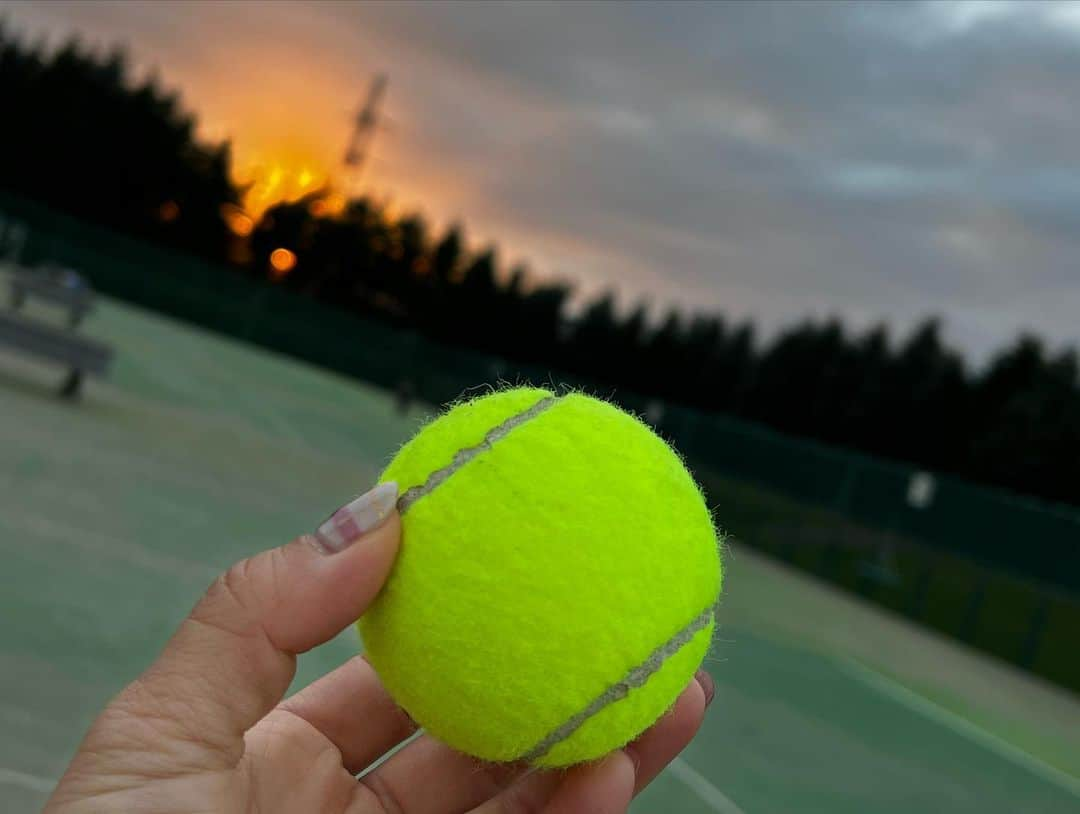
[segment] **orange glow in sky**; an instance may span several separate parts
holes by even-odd
[[[1017,3],[891,4],[836,4],[836,17],[791,7],[783,22],[805,38],[807,71],[790,70],[792,53],[777,48],[775,8],[735,11],[720,4],[685,4],[676,12],[598,4],[493,4],[316,2],[193,2],[189,0],[0,0],[3,28],[57,48],[71,35],[102,56],[123,43],[135,83],[151,77],[196,118],[198,138],[212,144],[230,143],[234,180],[244,185],[241,213],[253,222],[277,201],[304,199],[317,218],[341,211],[345,197],[368,197],[381,212],[418,213],[431,240],[460,224],[469,250],[496,245],[501,268],[526,262],[535,278],[572,281],[575,306],[611,287],[625,306],[641,299],[657,313],[670,304],[691,311],[721,309],[733,318],[755,318],[766,336],[788,320],[847,314],[857,323],[894,322],[901,333],[929,313],[947,313],[971,346],[982,349],[1037,324],[1074,343],[1080,286],[1065,289],[1075,253],[1068,224],[1075,208],[1067,177],[1076,157],[1065,148],[1072,75],[1058,58],[1077,28],[1052,4]],[[346,167],[355,125],[374,119],[373,138],[359,149],[363,167]],[[949,87],[965,95],[958,109],[926,65],[945,57]],[[362,118],[374,76],[389,77],[375,117]],[[161,223],[186,217],[180,196],[156,203]],[[235,213],[224,217],[238,245],[249,222]],[[898,134],[881,122],[920,122]]]
[[[331,176],[328,170],[315,171],[309,164],[283,156],[263,163],[252,161],[234,171],[234,181],[245,190],[243,200],[245,210],[256,218],[268,208],[279,202],[295,200],[331,185]]]
[[[458,158],[438,143],[438,113],[423,93],[434,86],[440,98],[449,93],[460,104],[477,105],[477,97],[456,88],[445,92],[437,79],[447,67],[438,59],[411,48],[353,15],[370,15],[372,23],[381,15],[376,5],[260,4],[256,15],[243,3],[204,4],[202,13],[190,13],[190,3],[139,3],[140,14],[132,14],[130,2],[27,3],[17,17],[30,33],[50,30],[58,43],[71,32],[101,48],[120,42],[128,45],[136,78],[158,70],[162,87],[180,91],[182,106],[197,116],[199,138],[213,144],[230,141],[233,180],[242,188],[241,213],[256,221],[273,204],[327,190],[311,207],[317,218],[341,213],[349,196],[372,196],[387,213],[423,212],[434,234],[454,223],[467,223],[469,243],[493,241],[522,253],[503,257],[507,263],[528,256],[536,270],[560,269],[563,256],[580,257],[576,245],[568,247],[563,237],[519,222],[503,201],[493,201],[475,179],[478,165]],[[362,170],[355,174],[342,165],[354,122],[375,74],[388,73],[390,83]],[[512,121],[537,113],[518,94],[496,85],[487,89],[508,104]],[[222,213],[231,232],[241,238],[248,227],[244,218]]]

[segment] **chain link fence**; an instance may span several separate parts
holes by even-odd
[[[503,381],[580,387],[612,397],[645,417],[683,452],[706,486],[720,522],[729,533],[840,586],[1062,684],[1080,691],[1080,509],[1041,503],[908,466],[788,436],[733,418],[663,403],[539,367],[516,364],[497,357],[432,343],[416,333],[332,308],[271,283],[79,222],[26,200],[0,195],[0,246],[28,265],[45,262],[67,264],[87,277],[98,291],[291,356],[441,405],[472,387]]]

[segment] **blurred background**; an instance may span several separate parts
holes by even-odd
[[[634,409],[680,449],[701,481],[730,544],[720,632],[708,664],[719,692],[703,734],[636,804],[638,811],[726,812],[1076,811],[1080,803],[1080,289],[1080,3],[957,2],[635,3],[0,2],[0,809],[37,810],[98,708],[145,666],[212,577],[234,560],[303,532],[366,486],[427,415],[464,393],[509,382],[584,388]],[[335,667],[359,647],[352,630],[301,660],[299,685]]]

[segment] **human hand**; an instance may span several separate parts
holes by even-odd
[[[170,640],[156,662],[112,701],[92,726],[45,808],[46,814],[170,814],[174,812],[325,812],[332,814],[420,814],[520,812],[620,812],[679,753],[698,729],[713,691],[712,680],[701,671],[665,717],[635,741],[599,762],[560,771],[529,770],[526,766],[482,764],[423,734],[358,781],[356,775],[415,732],[416,726],[390,698],[372,668],[360,655],[286,700],[282,699],[295,673],[296,656],[330,639],[364,613],[387,577],[400,543],[400,526],[392,493],[378,487],[335,514],[318,532],[240,562],[214,582]]]

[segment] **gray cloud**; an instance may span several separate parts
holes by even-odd
[[[322,58],[368,71],[374,63],[389,71],[400,160],[384,172],[387,185],[413,174],[452,173],[458,191],[418,202],[440,220],[461,217],[480,238],[496,238],[506,249],[533,259],[538,270],[579,278],[587,290],[614,285],[627,303],[640,297],[756,318],[767,330],[809,314],[838,314],[859,325],[886,319],[902,331],[926,313],[942,313],[953,336],[979,358],[1025,327],[1059,341],[1080,340],[1080,104],[1080,5],[1011,3],[865,3],[539,4],[322,4],[196,7],[232,38],[270,37],[285,28],[322,46]],[[168,60],[204,29],[183,6],[147,3],[132,23],[129,3],[83,10],[75,15],[152,53],[171,37]],[[59,23],[18,5],[12,14],[46,26]],[[241,16],[260,21],[257,27],[240,25]]]

